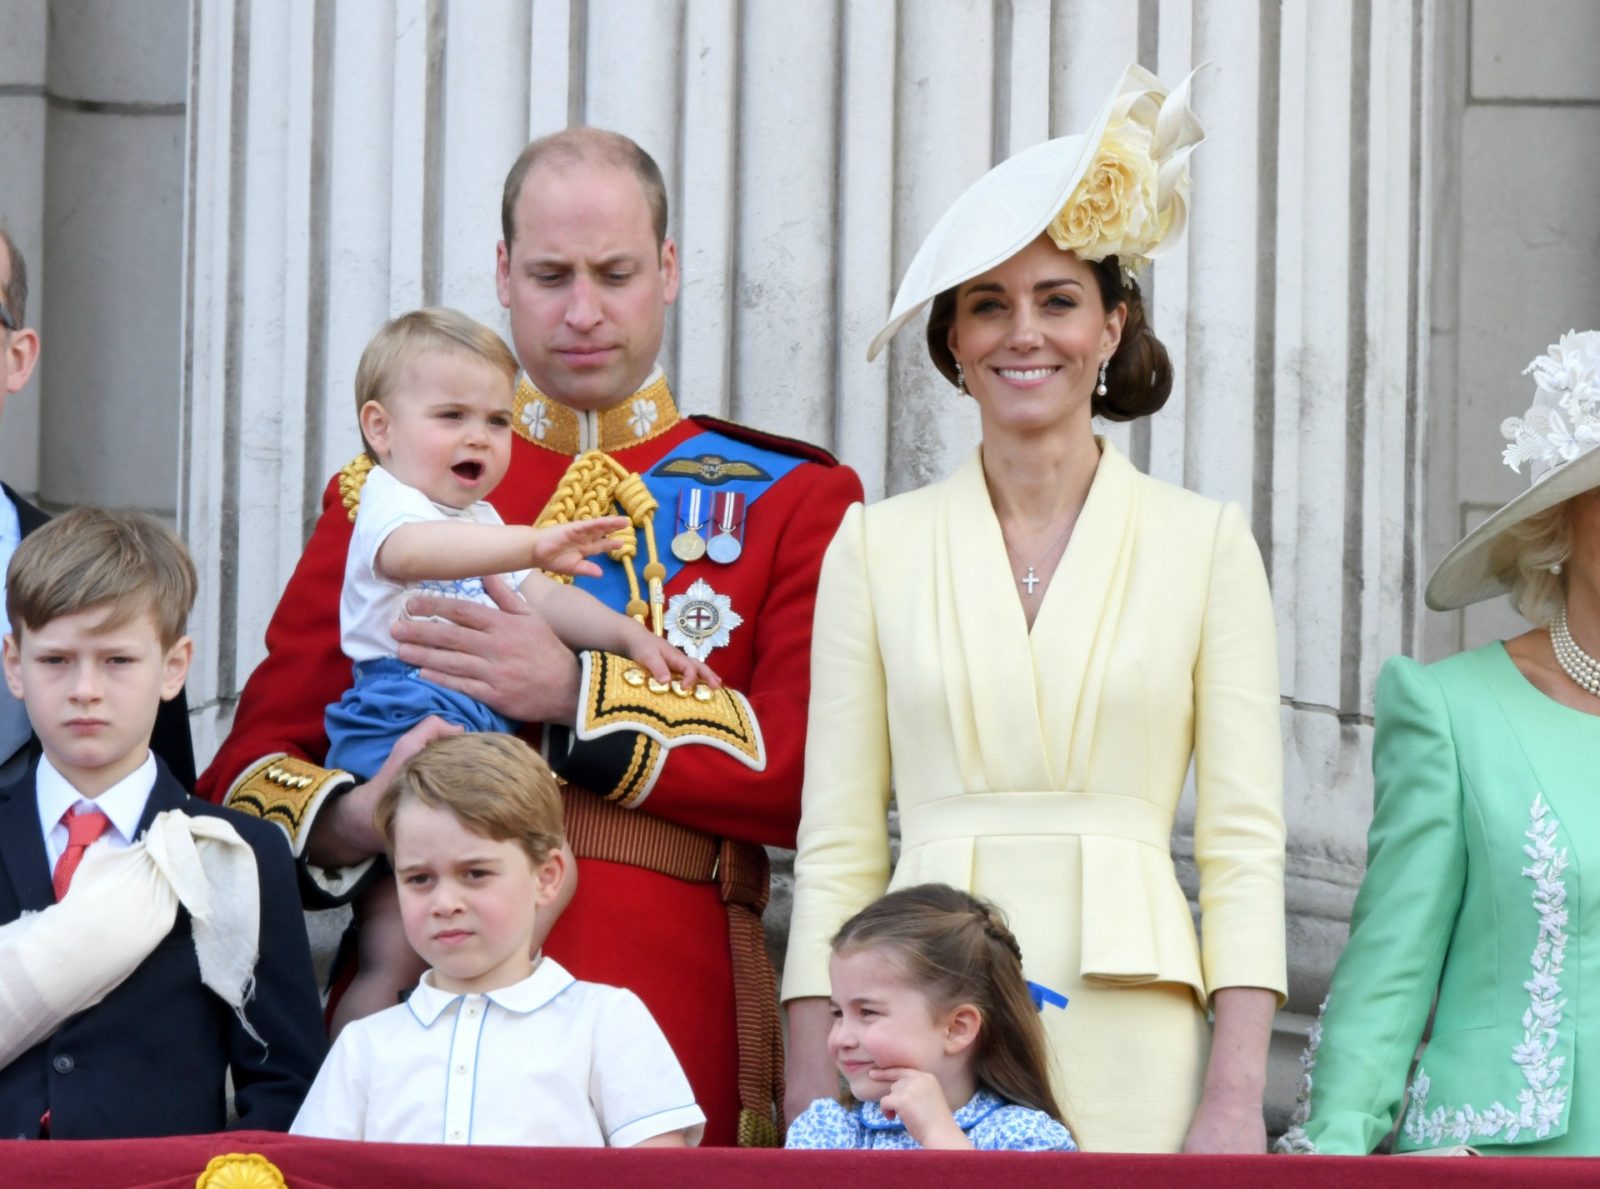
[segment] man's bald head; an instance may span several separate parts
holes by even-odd
[[[631,172],[637,178],[650,212],[658,250],[664,244],[667,232],[668,202],[664,180],[656,161],[633,140],[619,133],[582,125],[535,140],[527,145],[508,172],[504,186],[501,212],[503,237],[508,248],[515,240],[515,213],[526,176],[537,167],[561,167],[579,163],[608,165]]]

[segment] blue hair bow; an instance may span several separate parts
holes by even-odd
[[[1069,1002],[1068,997],[1056,991],[1041,984],[1028,980],[1027,986],[1036,1011],[1042,1012],[1047,1005],[1062,1009],[1066,1008]]]

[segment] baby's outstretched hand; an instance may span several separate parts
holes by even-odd
[[[613,516],[578,521],[537,529],[530,559],[531,567],[554,573],[593,577],[601,575],[600,567],[586,560],[587,556],[608,551],[619,543],[612,535],[630,526],[631,521],[625,516]]]
[[[925,1149],[970,1149],[972,1145],[955,1121],[952,1109],[937,1078],[925,1071],[901,1067],[871,1069],[869,1076],[875,1081],[891,1083],[889,1091],[877,1104],[888,1118],[900,1120],[910,1135]]]
[[[697,684],[704,684],[714,689],[720,687],[721,681],[715,672],[703,662],[691,657],[646,629],[641,628],[638,632],[632,633],[626,651],[628,656],[643,667],[658,681],[680,681],[685,688],[692,688]]]

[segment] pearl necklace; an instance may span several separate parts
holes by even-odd
[[[1600,661],[1585,652],[1572,637],[1568,624],[1566,608],[1564,604],[1549,628],[1557,661],[1569,677],[1580,687],[1595,696],[1600,696]]]

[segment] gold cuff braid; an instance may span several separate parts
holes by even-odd
[[[244,772],[224,797],[225,806],[274,823],[285,830],[294,856],[301,856],[315,818],[330,794],[354,783],[354,778],[344,771],[325,769],[309,762],[280,753],[263,758]]]
[[[575,735],[585,741],[622,731],[641,732],[668,750],[682,743],[695,743],[719,749],[756,771],[764,769],[767,759],[759,726],[745,695],[726,686],[713,690],[706,686],[689,688],[676,681],[669,684],[657,681],[631,660],[614,654],[590,651],[582,653],[581,699]]]

